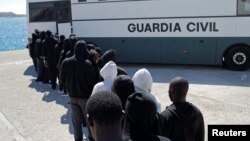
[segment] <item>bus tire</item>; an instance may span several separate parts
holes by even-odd
[[[249,69],[250,65],[250,48],[248,46],[244,45],[238,45],[233,47],[229,50],[228,51],[225,56],[225,64],[228,69],[235,71],[244,71],[248,69]]]

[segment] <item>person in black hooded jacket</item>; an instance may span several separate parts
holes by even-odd
[[[65,36],[64,35],[60,35],[58,43],[55,45],[55,53],[54,51],[55,55],[54,54],[55,59],[54,57],[57,67],[57,77],[59,77],[60,67],[58,66],[61,53],[63,49],[63,45],[65,38]],[[60,78],[59,80],[59,90],[61,93],[64,89],[65,90],[63,84],[60,82]],[[64,92],[66,93],[65,91]]]
[[[49,76],[52,86],[52,89],[56,89],[57,72],[56,63],[54,58],[55,52],[55,46],[57,43],[57,42],[52,36],[52,32],[48,30],[46,32],[46,38],[43,42],[42,44],[44,52],[45,60],[45,64],[46,64],[48,68]]]
[[[112,49],[107,51],[101,56],[101,57],[98,62],[98,65],[100,69],[107,63],[110,61],[112,61],[116,63],[117,65],[116,56],[116,51]],[[127,75],[129,74],[125,71],[126,70],[122,68],[117,66],[117,76],[122,75]]]
[[[73,56],[74,52],[75,45],[77,41],[77,38],[75,34],[72,34],[68,37],[70,38],[65,39],[63,43],[63,50],[61,51],[60,58],[59,58],[57,66],[60,68],[62,64],[62,63],[66,57],[67,58],[68,58]]]
[[[39,34],[39,30],[37,29],[35,29],[35,31],[32,35],[32,40],[30,44],[28,46],[29,50],[29,54],[32,59],[36,72],[37,70],[37,58],[36,54],[35,49],[36,40],[40,38]]]
[[[187,80],[185,78],[179,77],[175,77],[177,78],[172,79],[169,86],[169,94],[170,100],[174,103],[166,108],[161,114],[163,118],[162,127],[163,134],[162,135],[169,138],[174,141],[204,141],[204,122],[202,114],[198,108],[192,104],[188,102],[186,102],[186,97],[188,90],[189,85]]]
[[[49,79],[47,71],[45,66],[44,65],[44,55],[42,44],[43,40],[45,40],[46,36],[44,31],[43,31],[41,32],[40,33],[40,38],[36,40],[35,48],[35,52],[37,57],[37,77],[36,81],[39,82],[46,82],[50,81],[47,79]]]
[[[60,74],[60,79],[62,83],[66,85],[68,94],[70,98],[72,113],[72,120],[74,128],[74,133],[75,141],[80,141],[83,139],[82,130],[82,125],[85,126],[87,125],[89,128],[86,118],[86,103],[90,96],[93,88],[95,84],[95,78],[94,69],[92,64],[88,59],[89,54],[87,50],[85,41],[81,40],[76,43],[75,49],[74,56],[65,59],[62,64]],[[91,133],[90,136],[91,138]]]
[[[168,138],[160,136],[155,135],[152,130],[156,117],[157,111],[156,106],[152,98],[152,96],[144,94],[139,93],[135,93],[128,97],[125,110],[126,110],[126,115],[125,124],[123,132],[123,137],[124,141],[170,141]]]
[[[122,103],[122,107],[124,111],[125,109],[127,98],[135,92],[135,89],[134,84],[131,78],[127,75],[120,75],[116,77],[113,83],[111,90],[116,94],[117,94],[120,99]]]
[[[100,70],[97,64],[99,59],[100,58],[98,53],[93,49],[92,48],[89,52],[89,59],[91,62],[94,68],[95,72],[95,77],[96,83],[100,82],[102,80],[100,74]]]
[[[60,35],[58,43],[55,45],[55,53],[54,51],[55,55],[54,54],[56,64],[60,63],[59,62],[60,56],[63,49],[63,45],[65,38],[65,36],[64,35]]]

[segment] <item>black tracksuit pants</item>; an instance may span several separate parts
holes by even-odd
[[[56,63],[52,61],[48,61],[48,66],[49,76],[52,86],[56,87],[54,86],[56,86],[57,76],[57,71],[58,71],[56,67]]]

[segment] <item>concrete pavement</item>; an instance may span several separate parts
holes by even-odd
[[[0,52],[0,134],[0,140],[9,141],[17,140],[18,141],[24,140],[31,141],[73,141],[73,128],[71,122],[70,111],[70,107],[68,104],[68,98],[60,95],[55,90],[51,90],[50,86],[44,85],[34,82],[36,76],[33,68],[31,59],[28,56],[28,51],[26,50],[18,51]],[[173,65],[155,66],[151,67],[146,65],[125,65],[124,67],[131,76],[140,68],[146,67],[152,74],[155,84],[154,82],[152,93],[156,95],[160,100],[162,104],[162,109],[171,104],[168,97],[168,83],[174,76],[185,76],[190,82],[190,88],[187,100],[199,107],[204,116],[205,124],[250,124],[250,71],[238,72],[229,71],[219,67],[195,66],[177,66]]]

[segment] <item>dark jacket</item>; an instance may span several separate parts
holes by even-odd
[[[41,39],[37,39],[35,46],[35,56],[39,59],[41,59],[44,55],[43,54],[42,41]]]
[[[115,61],[113,62],[117,63],[116,58],[116,54],[115,50],[111,49],[111,50],[106,51],[102,56],[99,61],[98,64],[99,68],[102,68],[106,63],[110,61]],[[124,70],[126,69],[120,68],[122,67],[117,67],[117,76],[122,75],[128,75],[128,73]]]
[[[39,39],[39,35],[34,33],[32,35],[32,41],[29,45],[28,48],[29,46],[29,53],[30,57],[35,58],[37,57],[35,52],[35,48],[36,40]]]
[[[54,54],[56,64],[60,63],[59,62],[60,56],[63,49],[63,41],[59,41],[55,46],[55,52],[54,50],[55,56]]]
[[[54,55],[55,53],[55,46],[57,43],[57,42],[54,38],[50,37],[48,38],[46,38],[43,42],[42,44],[45,58],[46,58],[46,62],[47,61],[50,63],[55,63]]]
[[[164,137],[155,135],[153,129],[154,123],[156,119],[157,112],[156,110],[156,106],[150,95],[148,95],[137,93],[135,93],[128,97],[126,105],[126,115],[125,124],[123,132],[123,139],[127,141],[170,141],[169,139]]]
[[[75,49],[74,56],[65,59],[62,64],[60,74],[60,79],[62,83],[66,85],[69,96],[75,98],[89,98],[91,94],[93,88],[95,84],[95,80],[94,69],[91,62],[87,59],[88,57],[88,53],[85,42],[84,41],[80,41],[76,43]]]
[[[95,58],[96,60],[96,56],[97,58],[99,54],[94,50],[91,49],[89,52],[89,59],[91,62],[94,68],[95,72],[95,77],[96,83],[100,82],[102,79],[100,75],[100,69],[97,64]]]
[[[163,136],[167,137],[174,141],[204,141],[204,122],[202,114],[198,108],[192,104],[187,102],[182,102],[184,103],[175,103],[166,108],[161,114],[163,118],[162,124]]]
[[[75,39],[68,38],[70,39],[65,39],[64,42],[64,47],[63,47],[66,54],[66,57],[72,57],[74,55],[74,51],[77,40]]]
[[[134,84],[131,78],[127,75],[119,75],[121,76],[117,76],[114,81],[111,89],[113,92],[117,94],[120,99],[122,103],[122,107],[124,111],[125,109],[126,102],[128,97],[135,92],[135,89]]]
[[[60,55],[58,63],[59,68],[61,66],[63,61],[64,61],[65,58],[72,57],[74,53],[73,53],[75,45],[77,41],[76,39],[72,39],[68,38],[69,39],[65,39],[63,43],[63,48]]]
[[[40,35],[40,38],[36,40],[35,47],[35,54],[38,59],[42,59],[40,58],[44,57],[43,47],[42,46],[43,40],[45,40],[46,39],[45,34],[43,31]]]

